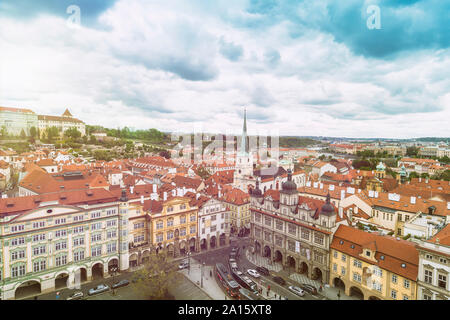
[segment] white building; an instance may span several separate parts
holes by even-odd
[[[207,250],[215,248],[219,246],[227,245],[229,241],[230,228],[229,219],[229,214],[224,203],[216,199],[212,198],[199,207],[198,218],[198,230],[200,242],[200,250]]]

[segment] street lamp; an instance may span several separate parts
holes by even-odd
[[[189,251],[187,252],[188,260],[188,274],[190,274],[190,261],[191,251]]]
[[[201,267],[201,288],[203,288],[203,279],[204,271],[205,263],[204,261]]]
[[[113,274],[113,285],[115,284],[115,275],[118,269],[117,267],[112,267],[111,270]],[[112,292],[113,295],[115,295],[115,290],[113,286],[112,286],[113,291]]]

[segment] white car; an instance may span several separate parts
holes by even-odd
[[[255,278],[259,278],[260,276],[260,275],[256,270],[252,269],[248,269],[247,272],[250,275]]]
[[[84,296],[83,293],[84,292],[78,291],[76,292],[75,292],[65,300],[76,300],[80,299]]]
[[[292,286],[292,285],[288,287],[289,290],[294,293],[300,296],[304,296],[305,295],[305,291],[300,288],[296,286]]]

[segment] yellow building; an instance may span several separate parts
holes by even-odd
[[[151,216],[151,235],[153,246],[158,251],[164,248],[171,255],[175,257],[188,251],[196,251],[198,247],[197,225],[198,207],[189,205],[191,199],[187,197],[174,197],[164,201],[151,201],[148,210]]]
[[[417,300],[417,279],[419,256],[414,243],[387,236],[383,236],[346,226],[341,224],[334,235],[330,248],[330,285],[341,289],[348,296],[359,296],[365,300]]]

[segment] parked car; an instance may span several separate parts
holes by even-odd
[[[88,292],[89,295],[92,295],[108,291],[110,290],[109,286],[108,286],[104,284],[101,284],[94,288],[91,288]]]
[[[305,295],[305,291],[300,288],[296,286],[292,286],[292,285],[288,287],[289,290],[294,293],[300,296],[304,296]]]
[[[301,289],[303,289],[303,290],[312,294],[315,295],[317,294],[317,290],[313,285],[307,284],[301,283],[303,284],[300,284]]]
[[[113,290],[114,289],[125,286],[129,285],[130,282],[126,279],[124,279],[112,285]]]
[[[256,270],[252,269],[248,269],[247,272],[250,275],[255,278],[259,278],[260,276],[260,275]]]
[[[287,283],[286,282],[283,278],[278,276],[275,276],[272,278],[274,282],[278,283],[278,284],[283,286]]]
[[[187,268],[189,267],[189,263],[188,261],[184,261],[180,263],[178,267],[180,270],[183,269]]]
[[[267,276],[271,275],[270,274],[269,270],[267,268],[263,267],[256,267],[256,271],[257,271],[261,274]]]
[[[76,300],[80,299],[84,296],[83,292],[79,291],[77,291],[75,292],[66,299],[67,300]]]

